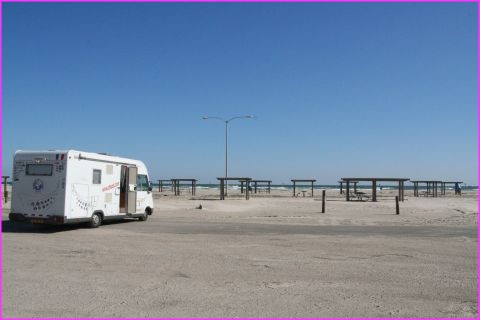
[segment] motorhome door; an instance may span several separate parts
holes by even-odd
[[[136,192],[137,186],[137,167],[131,166],[133,167],[128,167],[127,183],[128,189],[127,211],[127,213],[136,213],[137,191]]]

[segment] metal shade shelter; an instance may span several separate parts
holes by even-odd
[[[414,187],[414,197],[418,197],[419,195],[419,184],[426,184],[426,191],[425,196],[439,197],[438,196],[438,187],[442,182],[443,181],[435,180],[412,180],[409,182],[413,183]]]
[[[166,180],[166,179],[162,180],[158,180],[159,184],[159,192],[163,192],[164,182],[165,182],[169,183],[169,187],[170,186],[173,192],[173,184],[172,184],[170,179]]]
[[[344,181],[340,181],[342,180],[338,181],[338,182],[340,185],[340,194],[341,194],[345,193],[343,191],[343,185]],[[354,193],[358,192],[357,191],[357,185],[358,181],[351,181],[349,182],[354,184]]]
[[[377,182],[398,182],[399,198],[400,201],[404,201],[404,183],[410,179],[408,178],[342,178],[341,180],[346,181],[346,201],[350,201],[350,185],[353,181],[360,182],[372,182],[372,200],[373,202],[377,201],[377,195],[376,190],[377,186]]]
[[[293,184],[293,196],[296,197],[296,184],[299,183],[307,183],[311,184],[311,197],[313,197],[314,183],[318,180],[312,179],[291,179],[291,180]]]
[[[173,178],[175,179],[171,179],[172,186],[175,196],[181,195],[180,194],[180,190],[181,182],[190,182],[189,184],[191,187],[191,194],[193,197],[196,193],[196,185],[197,179],[185,178]]]
[[[245,192],[246,196],[246,200],[249,200],[249,188],[252,178],[246,177],[219,177],[216,179],[220,181],[220,200],[224,200],[225,198],[225,182],[228,181],[238,181],[243,185],[244,182],[246,187]]]
[[[262,183],[267,184],[267,187],[266,192],[270,194],[271,190],[271,180],[252,180],[249,182],[253,184],[253,190],[255,194],[257,193],[258,185],[258,183]],[[241,192],[243,195],[244,187],[244,181],[240,181],[241,185]]]

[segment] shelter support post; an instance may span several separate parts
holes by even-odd
[[[326,190],[322,190],[322,213],[325,213],[325,202]]]
[[[220,180],[220,200],[224,200],[225,198],[224,180],[222,180],[224,179]]]
[[[10,176],[2,176],[3,180],[3,190],[4,202],[6,203],[8,200],[8,194],[7,185],[7,181],[9,177]]]
[[[350,201],[350,182],[348,179],[346,182],[346,201]]]
[[[402,180],[398,181],[398,196],[399,200],[403,202],[404,200],[404,181],[400,181]]]

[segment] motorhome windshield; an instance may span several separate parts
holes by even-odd
[[[53,171],[53,165],[51,164],[27,164],[26,167],[26,175],[37,176],[51,176]]]

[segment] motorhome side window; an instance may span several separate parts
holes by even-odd
[[[93,171],[93,184],[101,184],[101,170],[95,169]]]
[[[53,165],[51,164],[27,164],[26,167],[26,175],[37,176],[51,176],[53,171]]]
[[[137,175],[137,191],[148,191],[149,186],[148,182],[148,178],[147,175]]]

